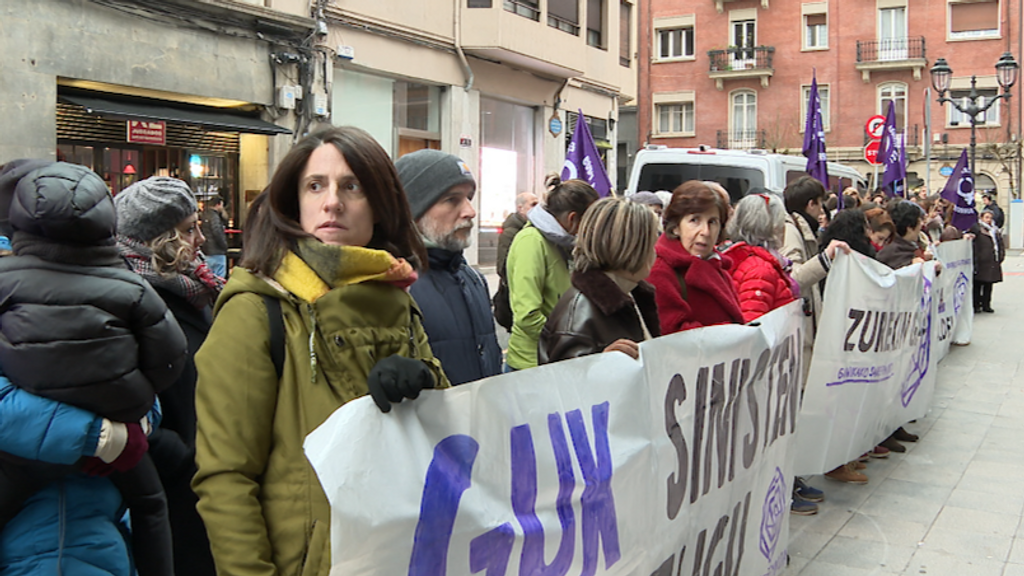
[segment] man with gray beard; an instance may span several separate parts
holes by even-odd
[[[472,203],[476,190],[476,183],[467,165],[459,157],[435,150],[421,150],[401,157],[396,163],[399,178],[408,198],[413,217],[423,237],[429,260],[429,269],[422,271],[410,290],[423,315],[423,323],[433,353],[440,361],[451,383],[457,385],[500,374],[502,360],[490,307],[489,291],[485,278],[466,263],[462,252],[470,245],[475,210]]]

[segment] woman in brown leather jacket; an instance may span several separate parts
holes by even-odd
[[[635,358],[639,357],[638,342],[660,336],[659,324],[653,286],[644,281],[654,263],[658,228],[657,218],[646,206],[615,198],[606,198],[595,203],[586,212],[582,220],[574,249],[571,279],[572,287],[561,298],[549,316],[539,339],[538,359],[541,364],[602,352],[619,351]]]

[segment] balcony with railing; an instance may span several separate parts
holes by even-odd
[[[707,51],[710,61],[709,78],[714,79],[718,90],[724,90],[724,81],[733,79],[760,78],[762,87],[768,87],[768,80],[774,73],[773,64],[774,46],[758,46],[756,47],[731,47],[724,49]]]
[[[765,149],[767,137],[765,130],[717,130],[717,138],[716,147],[722,149],[739,149],[743,150],[752,149]]]
[[[892,38],[875,41],[857,41],[857,54],[856,69],[862,71],[862,80],[866,83],[870,82],[870,72],[877,71],[912,70],[916,81],[921,79],[921,72],[927,64],[926,57],[926,46],[924,37],[909,37],[905,38]]]

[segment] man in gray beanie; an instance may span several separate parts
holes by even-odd
[[[411,287],[411,293],[424,315],[424,327],[435,355],[440,361],[452,384],[456,385],[499,374],[501,369],[501,351],[498,345],[490,305],[489,292],[485,278],[466,263],[462,253],[471,241],[470,237],[476,212],[472,204],[476,189],[476,183],[467,165],[459,157],[435,150],[421,150],[401,157],[396,163],[397,172],[407,196],[412,212],[427,248],[429,267]]]

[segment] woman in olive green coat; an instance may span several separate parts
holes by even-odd
[[[244,257],[217,302],[213,327],[197,356],[197,474],[192,484],[199,497],[198,509],[206,525],[218,573],[237,575],[327,575],[330,569],[330,505],[302,449],[304,437],[327,419],[339,406],[369,393],[384,413],[394,402],[417,397],[421,388],[448,387],[447,379],[430,350],[415,303],[406,290],[417,276],[411,262],[425,262],[424,251],[394,168],[383,149],[364,131],[350,127],[329,129],[305,138],[283,159],[269,186],[254,202],[247,221]],[[283,339],[271,337],[276,318],[283,322]],[[284,362],[271,359],[282,350]]]

